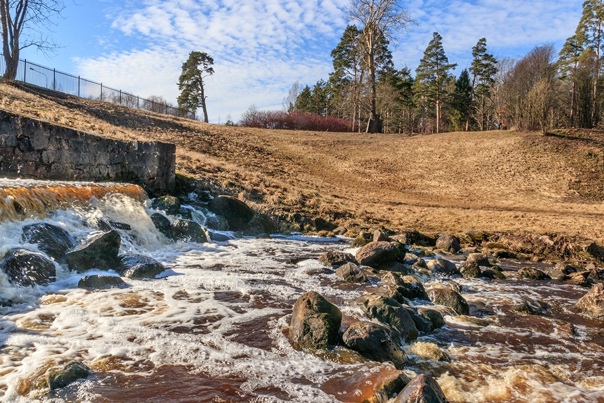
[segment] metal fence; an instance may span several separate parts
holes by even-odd
[[[84,98],[95,100],[106,101],[134,108],[142,109],[160,113],[170,115],[192,119],[196,119],[195,114],[189,111],[174,107],[170,105],[150,99],[145,99],[135,95],[105,86],[105,85],[76,76],[62,72],[24,60],[20,60],[17,72],[16,80],[32,85]],[[0,57],[0,75],[4,74],[5,66],[3,57]]]

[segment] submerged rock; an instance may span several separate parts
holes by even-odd
[[[430,299],[434,304],[441,305],[452,308],[458,315],[469,315],[469,307],[466,300],[457,292],[446,286],[437,285],[429,289],[428,292]]]
[[[600,283],[593,286],[590,291],[581,298],[575,305],[585,313],[591,316],[598,318],[604,318],[604,284]]]
[[[88,377],[90,373],[90,369],[84,364],[80,362],[72,361],[59,370],[51,371],[48,376],[48,383],[50,390],[56,390],[67,386],[70,384],[75,382],[80,379],[84,379]]]
[[[73,248],[76,244],[72,236],[64,229],[55,225],[47,223],[36,223],[27,225],[22,228],[22,241],[37,245],[40,250],[61,263],[65,261],[65,255],[67,251]]]
[[[66,261],[70,270],[80,273],[94,268],[102,270],[120,269],[120,260],[118,256],[121,242],[121,238],[118,232],[112,230],[107,232],[95,234],[90,237],[82,244],[66,254]]]
[[[170,231],[171,225],[171,221],[161,213],[153,213],[150,217],[153,223],[157,230],[165,236],[169,237],[171,236]]]
[[[233,197],[224,195],[220,195],[211,200],[208,207],[213,213],[223,216],[228,223],[230,231],[240,231],[244,230],[249,222],[251,221],[255,214],[253,210],[243,202]]]
[[[390,330],[384,326],[372,322],[362,321],[358,321],[351,324],[341,338],[347,347],[358,352],[366,358],[381,362],[391,361],[397,369],[402,369],[406,361],[406,356],[404,352],[392,338]]]
[[[302,349],[312,351],[326,348],[331,345],[335,345],[338,340],[338,332],[341,325],[342,315],[338,308],[316,292],[312,291],[306,293],[299,297],[293,307],[293,312],[290,325],[290,336],[292,341]]]
[[[39,253],[20,248],[15,248],[10,250],[0,261],[0,268],[7,276],[10,283],[22,286],[47,285],[55,280],[56,276],[56,268],[54,262]]]
[[[442,390],[436,381],[432,377],[422,374],[412,380],[399,394],[394,400],[395,403],[446,403],[447,401],[445,396]]]
[[[99,290],[115,288],[123,288],[127,287],[127,285],[122,278],[117,276],[101,275],[89,275],[81,278],[78,283],[78,288],[90,290]]]
[[[404,258],[404,255],[396,244],[383,241],[371,242],[360,248],[356,254],[356,259],[361,265],[374,266]]]

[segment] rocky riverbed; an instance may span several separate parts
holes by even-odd
[[[172,198],[143,202],[121,195],[110,195],[74,209],[57,210],[46,217],[0,222],[0,396],[6,401],[152,401],[348,401],[411,401],[420,394],[436,401],[604,401],[604,301],[597,245],[572,243],[554,236],[529,236],[472,234],[431,236],[411,231],[393,233],[382,228],[360,233],[356,239],[291,235],[257,236],[271,231],[270,224],[231,198],[218,198],[184,205]],[[542,260],[557,256],[558,262]]]

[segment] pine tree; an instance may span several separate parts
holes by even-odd
[[[312,92],[309,86],[306,85],[299,94],[296,100],[294,109],[298,112],[312,113],[313,109],[312,102]]]
[[[442,118],[441,116],[442,106],[447,97],[446,87],[450,77],[449,71],[455,68],[457,64],[450,64],[442,45],[442,38],[437,32],[433,32],[433,37],[425,51],[416,72],[416,95],[424,105],[433,105],[435,109],[435,119],[436,133],[440,133],[441,123]]]
[[[583,54],[584,50],[578,40],[576,34],[567,39],[559,54],[559,57],[557,65],[559,73],[561,79],[570,81],[571,87],[571,94],[569,116],[569,127],[575,127],[575,118],[577,111],[577,87],[578,73],[580,65],[581,55]]]
[[[583,4],[583,11],[581,19],[577,27],[575,36],[579,46],[584,48],[582,58],[590,58],[593,60],[592,105],[591,115],[592,119],[591,125],[595,127],[598,123],[599,119],[599,84],[601,73],[601,54],[604,43],[604,4],[603,0],[586,0]]]
[[[492,88],[495,82],[495,76],[497,73],[497,61],[492,54],[487,53],[486,38],[481,38],[472,50],[473,60],[469,71],[473,74],[471,86],[472,90],[472,96],[471,101],[468,106],[467,121],[466,119],[465,130],[468,131],[470,126],[471,110],[475,109],[476,97],[479,101],[479,108],[480,112],[477,120],[481,131],[486,129],[486,113],[485,108],[486,99],[490,96]]]
[[[189,55],[188,60],[182,64],[182,72],[179,79],[178,87],[181,92],[178,98],[178,106],[194,113],[198,107],[202,108],[204,116],[204,120],[207,124],[209,122],[206,102],[206,98],[204,84],[204,78],[205,78],[215,73],[213,67],[214,59],[204,52],[192,51]]]

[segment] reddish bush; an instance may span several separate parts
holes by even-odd
[[[345,119],[331,116],[323,116],[316,114],[297,112],[290,113],[281,111],[260,111],[253,108],[251,108],[244,113],[239,123],[242,126],[272,129],[307,130],[310,131],[321,131],[344,132],[351,131],[351,122]]]

